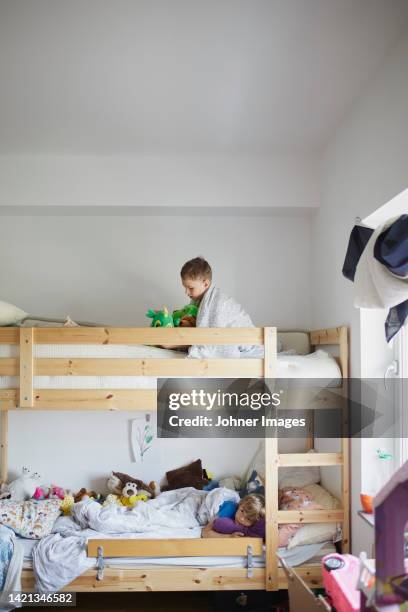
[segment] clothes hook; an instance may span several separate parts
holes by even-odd
[[[398,376],[399,372],[399,365],[397,360],[393,360],[388,366],[385,371],[384,374],[384,388],[387,392],[388,390],[386,382],[386,381],[390,374],[392,374],[396,376]]]

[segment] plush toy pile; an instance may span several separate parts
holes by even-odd
[[[20,503],[28,501],[37,502],[48,500],[58,500],[60,503],[59,507],[64,515],[70,515],[74,504],[87,499],[92,499],[104,504],[115,503],[131,508],[141,501],[146,501],[155,496],[158,489],[155,481],[148,484],[127,474],[112,471],[107,481],[107,487],[110,493],[107,497],[97,493],[93,490],[89,490],[83,487],[76,493],[54,484],[47,486],[41,484],[42,476],[37,472],[32,472],[29,468],[23,467],[19,477],[7,484],[3,483],[0,488],[0,499],[12,503]]]
[[[150,309],[146,314],[147,317],[152,319],[151,327],[175,327],[184,326],[195,327],[198,310],[197,304],[188,304],[181,309],[175,310],[170,314],[167,307],[164,305],[162,310],[156,310]]]

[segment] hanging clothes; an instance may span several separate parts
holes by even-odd
[[[355,225],[352,230],[350,236],[346,255],[342,271],[343,275],[349,280],[354,281],[355,274],[357,265],[364,250],[374,230],[370,228],[358,225]]]
[[[404,214],[399,217],[390,227],[380,234],[374,246],[374,256],[378,261],[388,268],[389,271],[398,276],[404,277],[408,275],[408,214]]]
[[[375,244],[374,249],[374,257],[381,263],[393,274],[404,278],[408,276],[408,214],[403,214],[393,224],[380,235]],[[388,341],[397,333],[404,324],[408,316],[408,299],[391,309],[385,323],[386,337]]]
[[[406,321],[408,314],[408,215],[402,215],[396,219],[390,220],[375,230],[356,226],[352,231],[343,268],[343,275],[355,282],[355,306],[362,308],[391,308],[385,323],[385,333],[388,342],[399,331]]]

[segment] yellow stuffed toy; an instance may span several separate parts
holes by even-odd
[[[128,497],[124,495],[123,495],[118,499],[120,499],[120,503],[124,506],[130,507],[134,507],[138,501],[147,501],[148,498],[146,494],[139,494]]]
[[[122,490],[122,494],[119,499],[120,503],[124,506],[129,507],[133,507],[140,501],[147,501],[148,497],[145,493],[138,493],[137,485],[133,482],[129,482],[125,484]]]
[[[61,503],[60,508],[64,515],[64,516],[68,516],[71,515],[71,511],[74,504],[74,499],[73,495],[67,493]]]

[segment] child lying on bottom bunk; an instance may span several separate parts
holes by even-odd
[[[221,507],[217,517],[202,530],[202,537],[237,537],[244,536],[265,538],[265,500],[263,496],[258,494],[250,494],[243,498],[238,505],[230,501],[226,501]],[[286,487],[279,490],[279,499],[278,504],[280,510],[299,510],[303,509],[314,510],[319,510],[323,507],[313,502],[312,498],[309,492],[299,487]],[[286,547],[293,536],[302,526],[299,522],[295,524],[284,524],[278,526],[278,547]]]
[[[218,516],[205,527],[202,532],[202,537],[239,537],[241,536],[265,538],[265,501],[263,495],[251,494],[243,498],[238,505],[226,501],[223,505],[228,504],[224,515],[222,508]]]

